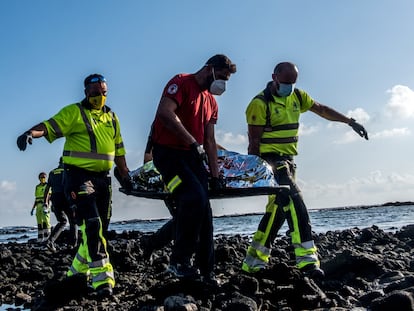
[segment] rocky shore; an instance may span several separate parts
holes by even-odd
[[[64,277],[75,252],[64,247],[65,236],[57,242],[57,252],[52,252],[31,241],[22,244],[14,243],[0,244],[0,304],[16,305],[6,310],[137,310],[238,310],[368,310],[372,311],[389,310],[397,311],[414,310],[414,224],[393,233],[385,232],[374,226],[363,229],[354,228],[342,231],[331,231],[314,236],[326,275],[324,279],[314,280],[304,277],[294,266],[293,250],[287,237],[282,236],[275,241],[269,268],[256,275],[249,275],[242,272],[240,268],[250,237],[246,236],[217,236],[215,241],[216,253],[216,274],[220,286],[213,286],[197,281],[184,281],[175,278],[165,272],[169,259],[170,247],[156,251],[149,260],[144,259],[140,243],[142,232],[125,232],[118,234],[112,231],[109,238],[111,260],[115,270],[116,284],[113,297],[100,300],[90,292],[83,277],[75,277],[68,279]]]

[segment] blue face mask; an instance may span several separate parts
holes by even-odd
[[[289,96],[293,93],[295,86],[295,84],[291,84],[279,83],[278,89],[277,90],[277,94],[281,97],[285,97]]]

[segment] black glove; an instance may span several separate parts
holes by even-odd
[[[120,184],[122,188],[123,188],[128,192],[132,191],[133,187],[132,188],[132,183],[131,178],[127,177],[122,177],[117,166],[116,168],[115,166],[114,171],[114,175]]]
[[[133,189],[131,178],[123,178],[121,184],[122,186],[127,192],[131,192]]]
[[[79,215],[77,214],[80,214],[76,211],[78,210],[77,205],[72,203],[69,208],[69,210],[71,213],[71,215],[70,215],[75,222],[78,226],[81,226],[83,221]]]
[[[222,179],[218,177],[211,177],[209,180],[209,188],[211,192],[217,192],[224,189],[226,186],[225,181]]]
[[[27,143],[32,144],[32,136],[30,131],[27,131],[21,135],[17,138],[17,145],[19,149],[19,150],[24,151],[26,148],[27,147]]]
[[[349,122],[349,126],[351,126],[354,131],[359,134],[359,135],[367,140],[368,140],[368,134],[364,127],[361,124],[357,123],[355,119],[351,118],[351,121]]]
[[[199,158],[201,162],[203,162],[207,163],[207,156],[205,151],[202,145],[201,145],[196,142],[195,142],[190,145],[191,150],[197,158]]]
[[[164,199],[164,202],[170,213],[172,217],[175,217],[176,213],[176,205],[177,205],[174,199],[170,194],[169,196]]]

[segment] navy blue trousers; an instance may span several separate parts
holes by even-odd
[[[174,244],[171,257],[171,263],[189,264],[194,254],[195,256],[195,264],[200,270],[201,274],[206,275],[213,271],[214,265],[214,253],[213,230],[212,212],[208,196],[208,177],[207,172],[199,158],[194,153],[190,151],[174,149],[158,145],[154,145],[153,152],[153,158],[154,164],[161,174],[166,185],[177,175],[182,181],[178,187],[174,189],[173,194],[176,204]]]

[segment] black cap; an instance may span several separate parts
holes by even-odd
[[[232,63],[230,59],[226,56],[222,54],[217,54],[210,58],[206,63],[206,65],[210,65],[214,67],[214,68],[223,69],[227,69],[231,72],[229,73],[235,73],[237,69],[236,70],[236,65]]]
[[[105,77],[100,74],[95,74],[97,73],[93,74],[92,74],[86,77],[84,81],[84,87],[92,83],[101,82],[106,82],[106,81]]]

